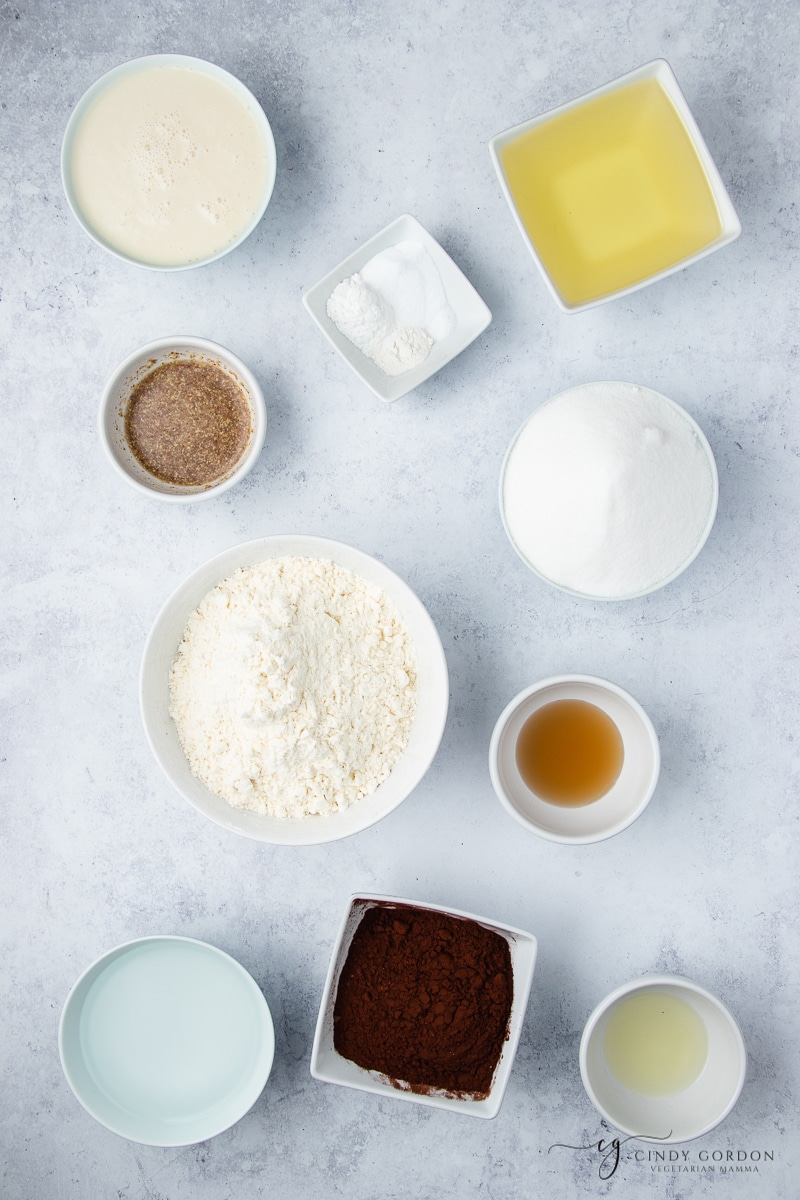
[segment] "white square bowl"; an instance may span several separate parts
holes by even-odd
[[[664,59],[657,59],[571,101],[505,131],[493,138],[489,144],[490,154],[504,194],[520,232],[553,298],[562,311],[569,313],[581,311],[634,292],[703,258],[737,238],[741,232],[741,224],[719,173],[670,65]],[[626,287],[586,301],[572,304],[564,299],[543,263],[518,211],[502,165],[501,152],[507,145],[533,129],[606,94],[621,90],[629,85],[656,78],[673,105],[684,126],[701,165],[718,210],[721,228],[719,236],[695,253]]]
[[[486,1119],[494,1118],[500,1109],[518,1045],[532,983],[537,951],[537,938],[517,928],[493,922],[457,909],[378,894],[360,893],[352,896],[339,929],[324,987],[312,1050],[310,1070],[313,1077],[321,1081]],[[432,911],[475,922],[505,938],[509,945],[513,978],[512,1001],[507,1039],[504,1043],[488,1097],[482,1100],[456,1097],[445,1093],[419,1094],[395,1087],[379,1072],[366,1070],[337,1053],[333,1041],[333,1016],[339,979],[356,930],[366,911],[377,904]]]
[[[491,312],[463,273],[441,246],[413,216],[405,213],[365,243],[318,282],[303,297],[303,304],[323,334],[367,387],[384,403],[397,400],[425,382],[472,343],[491,324]],[[343,334],[327,314],[327,302],[334,289],[345,279],[360,271],[371,258],[405,240],[415,241],[423,245],[436,265],[449,303],[457,317],[455,327],[447,337],[435,342],[423,363],[397,376],[388,376]]]

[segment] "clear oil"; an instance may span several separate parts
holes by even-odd
[[[665,992],[646,991],[634,995],[620,1002],[609,1019],[604,1036],[604,1053],[609,1070],[621,1084],[636,1093],[648,1096],[662,1096],[675,1094],[686,1089],[698,1078],[707,1060],[708,1041],[705,1023],[692,1005],[678,997]]]
[[[562,806],[583,806],[598,800],[611,789],[619,776],[624,760],[623,740],[615,722],[598,706],[579,699],[560,699],[536,709],[523,724],[516,742],[516,764],[524,783],[539,798],[549,803]]]

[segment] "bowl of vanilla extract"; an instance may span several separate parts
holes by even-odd
[[[641,815],[656,789],[660,767],[659,743],[653,724],[639,703],[616,684],[588,675],[563,675],[542,680],[518,694],[506,707],[496,723],[490,744],[489,765],[493,788],[503,807],[522,825],[539,836],[555,842],[579,844],[601,841],[622,831]]]

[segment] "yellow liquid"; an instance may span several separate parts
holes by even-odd
[[[690,1086],[700,1074],[706,1062],[708,1047],[706,1027],[696,1010],[684,1000],[665,992],[644,991],[620,1002],[614,1010],[607,1024],[604,1040],[604,1051],[607,1064],[612,1073],[622,1085],[641,1095],[664,1096],[678,1093]]]
[[[597,299],[633,285],[693,255],[718,237],[722,228],[718,209],[704,170],[682,120],[659,81],[652,79],[636,82],[596,98],[547,121],[510,142],[499,152],[503,171],[520,218],[558,292],[567,304],[575,305]]]

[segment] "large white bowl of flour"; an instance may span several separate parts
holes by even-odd
[[[173,786],[196,809],[231,832],[270,843],[297,845],[322,843],[346,837],[370,826],[395,809],[421,781],[438,750],[446,720],[449,696],[447,665],[438,633],[424,606],[407,584],[378,560],[352,546],[315,536],[277,535],[237,545],[208,561],[187,578],[167,601],[155,621],[145,647],[140,676],[140,701],[145,732],[156,759]],[[170,679],[188,622],[209,593],[240,570],[275,559],[318,559],[320,564],[333,563],[383,592],[397,613],[413,647],[416,670],[416,702],[406,744],[387,777],[371,793],[338,810],[322,814],[277,816],[232,805],[193,773],[170,709],[175,697],[170,690]],[[289,790],[295,781],[287,777],[285,789]]]
[[[621,600],[639,598],[670,583],[689,566],[705,544],[715,520],[718,500],[718,478],[713,453],[701,429],[684,409],[658,392],[629,382],[597,382],[574,387],[553,397],[537,408],[516,434],[506,454],[500,476],[500,510],[505,530],[514,548],[529,568],[551,585],[584,599]]]

